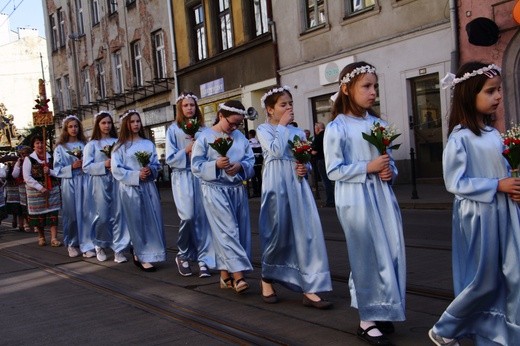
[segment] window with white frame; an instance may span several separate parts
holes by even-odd
[[[269,31],[268,25],[267,8],[266,0],[253,0],[254,10],[254,17],[256,32],[256,36],[259,36]]]
[[[347,0],[347,8],[348,12],[347,15],[350,15],[365,11],[374,8],[375,4],[375,0]]]
[[[63,78],[63,110],[67,110],[71,109],[71,104],[72,104],[71,100],[70,83],[69,77],[70,76],[66,75]]]
[[[204,24],[205,23],[204,18],[204,11],[202,6],[203,5],[199,4],[192,8],[194,19],[194,27],[195,45],[197,49],[197,59],[202,60],[207,58],[207,51],[206,36]]]
[[[218,14],[221,33],[221,46],[222,50],[226,50],[233,47],[233,36],[231,19],[230,6],[230,0],[219,0],[219,10]]]
[[[107,95],[106,92],[106,80],[104,62],[103,60],[99,60],[96,62],[97,76],[97,77],[98,99],[105,99]]]
[[[58,25],[59,37],[59,41],[60,47],[64,47],[66,44],[65,24],[65,12],[61,8],[57,10]]]
[[[324,0],[305,0],[306,29],[311,29],[325,24],[325,11]]]
[[[83,35],[85,33],[84,29],[83,16],[83,12],[82,1],[80,0],[75,0],[76,8],[77,29],[79,35]]]
[[[93,26],[99,23],[100,19],[99,12],[99,0],[91,0],[92,14],[92,24]]]
[[[91,90],[90,77],[89,70],[88,66],[82,70],[83,86],[83,100],[85,104],[89,104],[91,101]]]
[[[56,50],[58,47],[58,42],[59,38],[58,29],[55,16],[54,14],[53,14],[49,16],[50,25],[51,29],[51,42],[52,50]]]
[[[117,10],[117,0],[107,0],[108,13],[111,14],[115,13]]]
[[[155,78],[160,78],[158,79],[166,78],[167,74],[166,68],[166,64],[164,40],[164,32],[160,31],[153,34],[152,40],[154,48],[154,52]]]
[[[121,94],[124,92],[123,69],[121,57],[121,53],[122,52],[118,51],[114,53],[113,53],[114,75],[114,92],[117,94]]]
[[[142,58],[140,45],[140,41],[137,41],[131,44],[132,55],[133,65],[132,63],[134,78],[134,86],[142,86],[143,84],[142,67]]]
[[[63,96],[62,83],[61,78],[57,78],[55,83],[56,87],[56,97],[58,105],[58,109],[61,111],[64,111],[63,102]]]

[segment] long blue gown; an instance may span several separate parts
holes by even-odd
[[[312,293],[332,290],[327,254],[320,220],[312,192],[306,179],[299,179],[295,170],[296,163],[288,143],[296,135],[303,139],[306,134],[296,127],[267,124],[261,124],[257,130],[257,135],[263,150],[264,163],[262,183],[261,206],[259,220],[259,231],[262,243],[262,277],[281,283],[293,290],[306,293]]]
[[[62,216],[63,232],[64,236],[63,240],[65,245],[71,247],[79,247],[82,253],[94,250],[94,245],[89,228],[85,228],[83,223],[84,215],[87,211],[83,206],[86,201],[84,193],[86,181],[85,176],[81,168],[77,169],[72,169],[72,164],[79,158],[69,153],[77,148],[84,151],[84,143],[79,142],[70,142],[58,145],[54,151],[54,171],[56,175],[61,181],[62,207]]]
[[[119,189],[119,182],[114,179],[110,171],[105,166],[105,162],[108,158],[101,150],[107,145],[112,145],[116,140],[116,138],[108,138],[99,140],[92,140],[87,143],[84,149],[83,158],[83,170],[86,175],[86,181],[87,191],[91,192],[91,198],[86,199],[84,207],[86,211],[84,222],[85,229],[90,229],[94,245],[104,248],[112,248],[114,252],[120,252],[128,248],[130,241],[130,236],[121,216],[121,205],[118,197]]]
[[[519,267],[520,259],[520,215],[518,204],[510,199],[506,193],[497,192],[498,180],[508,176],[507,164],[501,153],[504,148],[498,130],[486,126],[479,137],[469,130],[458,126],[452,131],[443,154],[443,170],[446,189],[455,195],[453,208],[452,229],[453,248],[452,253],[454,289],[456,297],[448,307],[434,327],[434,332],[444,337],[450,338],[473,337],[477,345],[520,345],[520,271]]]
[[[172,168],[171,179],[171,183],[173,196],[180,222],[177,244],[179,257],[186,260],[196,260],[204,263],[211,268],[215,266],[215,254],[212,245],[211,232],[203,205],[200,183],[199,179],[195,177],[191,171],[191,164],[189,155],[187,155],[185,149],[187,144],[193,140],[174,122],[168,129],[166,136],[166,163]],[[196,138],[201,133],[200,129],[195,136]]]
[[[216,168],[216,160],[220,155],[208,145],[218,137],[223,136],[209,127],[199,135],[192,148],[192,160],[191,165],[193,174],[200,179],[204,205],[212,233],[213,242],[216,258],[215,269],[226,270],[231,273],[249,271],[253,269],[250,261],[251,257],[251,235],[248,196],[243,183],[254,175],[254,156],[248,141],[240,131],[236,130],[230,134],[233,140],[232,146],[226,155],[231,163],[240,162],[242,168],[235,176],[230,176],[222,169]]]
[[[154,180],[157,176],[160,168],[154,143],[146,139],[138,139],[134,141],[128,141],[114,150],[111,159],[111,168],[114,178],[119,181],[119,197],[125,222],[128,228],[134,253],[141,262],[160,262],[166,260],[166,246],[162,216],[159,195]],[[136,151],[144,151],[151,154],[149,167],[152,173],[146,181],[140,181],[139,176],[141,166],[135,155]]]
[[[351,298],[351,306],[358,309],[361,320],[372,321],[401,321],[405,319],[405,299],[406,277],[405,250],[400,209],[390,184],[381,180],[377,174],[367,174],[367,164],[380,155],[374,146],[362,138],[362,132],[369,134],[374,122],[379,122],[385,127],[385,122],[366,113],[364,117],[340,114],[332,122],[327,125],[324,136],[324,148],[327,174],[331,180],[336,181],[335,188],[336,211],[346,237],[351,272],[349,282]],[[394,180],[397,175],[397,170],[391,157],[390,165]]]

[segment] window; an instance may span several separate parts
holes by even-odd
[[[231,20],[230,8],[229,4],[229,0],[219,0],[219,11],[218,15],[219,19],[221,34],[221,46],[222,50],[226,50],[233,47],[232,29]]]
[[[197,59],[200,60],[207,58],[207,52],[206,37],[204,23],[204,13],[202,5],[199,4],[193,8],[194,24],[195,37],[196,41],[197,55]]]
[[[83,16],[83,10],[81,0],[77,0],[75,1],[76,7],[76,12],[77,26],[77,30],[79,35],[83,35],[85,33],[84,29]]]
[[[58,38],[59,40],[58,29],[56,23],[55,15],[53,14],[49,16],[50,25],[51,29],[51,40],[52,50],[56,50],[58,47]]]
[[[127,6],[134,5],[136,1],[137,0],[126,0],[126,4]]]
[[[91,89],[90,80],[89,69],[90,68],[86,67],[82,70],[83,84],[83,91],[84,95],[83,96],[83,100],[85,104],[89,104],[91,101]]]
[[[104,65],[104,61],[103,60],[99,60],[96,62],[97,76],[98,100],[99,99],[105,99],[107,95],[106,94],[106,81]]]
[[[64,9],[58,9],[58,23],[59,39],[60,47],[64,47],[66,44],[65,24],[65,14],[63,10]]]
[[[114,75],[114,90],[116,94],[121,94],[124,92],[123,75],[123,68],[121,58],[121,53],[120,51],[113,53]]]
[[[143,84],[142,67],[142,59],[140,45],[140,41],[137,41],[131,44],[132,55],[133,65],[132,63],[134,78],[134,86],[142,86]]]
[[[99,0],[91,0],[92,12],[92,24],[93,26],[99,23]]]
[[[56,79],[56,96],[59,110],[62,111],[64,110],[63,105],[63,97],[62,82],[60,78]]]
[[[107,5],[109,15],[115,13],[117,10],[117,0],[107,0]]]
[[[256,30],[256,36],[259,36],[267,32],[268,32],[268,26],[267,9],[266,0],[254,0],[254,19]]]
[[[375,0],[348,0],[347,3],[348,14],[354,14],[356,13],[365,11],[365,10],[373,8],[375,5]]]
[[[167,75],[165,58],[164,35],[165,34],[161,31],[154,33],[152,39],[154,51],[155,78],[160,78],[158,79],[166,78]]]
[[[321,25],[325,23],[325,11],[324,0],[305,0],[306,29],[311,29]]]
[[[63,110],[67,110],[71,109],[71,102],[70,83],[69,77],[70,76],[66,75],[63,78]]]

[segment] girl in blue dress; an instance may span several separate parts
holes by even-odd
[[[54,151],[54,170],[57,176],[61,181],[62,209],[63,239],[64,243],[68,248],[68,253],[70,257],[76,257],[83,253],[83,257],[95,257],[94,247],[91,234],[83,225],[84,213],[88,211],[83,208],[84,198],[85,176],[82,170],[82,158],[84,147],[87,141],[84,135],[81,121],[74,115],[69,115],[62,121],[62,131]]]
[[[133,263],[145,272],[152,272],[157,269],[152,263],[166,261],[166,244],[159,195],[154,180],[157,176],[160,166],[154,144],[145,137],[140,115],[136,110],[129,110],[120,117],[121,126],[118,140],[112,152],[111,161],[111,170],[114,177],[119,183],[119,199],[123,215],[122,216],[129,232],[132,245]]]
[[[386,122],[382,121],[371,108],[376,99],[377,77],[374,67],[364,62],[356,62],[346,66],[340,73],[340,89],[332,110],[332,121],[327,125],[324,136],[324,149],[326,168],[328,177],[335,182],[335,201],[337,214],[345,234],[351,271],[349,282],[351,298],[351,306],[358,309],[361,322],[357,331],[358,337],[372,344],[381,345],[391,345],[385,334],[393,332],[394,328],[392,321],[405,321],[405,295],[406,281],[405,248],[400,210],[392,189],[391,184],[397,176],[397,170],[390,150],[385,154],[380,154],[376,147],[362,137],[362,133],[370,134],[374,123],[378,122],[383,126],[387,126]]]
[[[177,99],[177,112],[176,119],[168,129],[166,136],[166,162],[172,170],[171,177],[171,182],[173,197],[180,220],[179,232],[177,242],[178,253],[176,257],[176,263],[180,274],[184,276],[193,275],[188,260],[197,260],[199,268],[199,277],[210,277],[209,267],[215,267],[215,257],[211,242],[211,232],[203,205],[199,178],[195,177],[191,171],[191,154],[194,141],[204,128],[204,118],[197,104],[197,98],[192,92],[184,92]],[[187,134],[183,129],[183,125],[188,126],[190,120],[196,120],[200,127],[194,135]]]
[[[244,273],[253,270],[250,260],[251,256],[251,237],[248,198],[247,192],[243,183],[252,177],[254,173],[254,156],[248,140],[237,128],[241,126],[246,114],[245,109],[241,102],[233,100],[220,104],[215,125],[205,130],[199,135],[192,148],[192,160],[191,165],[193,174],[200,179],[204,206],[211,229],[216,259],[215,269],[220,270],[220,288],[233,288],[237,293],[241,293],[248,289],[249,285],[244,278]],[[219,154],[211,145],[225,138],[232,139],[232,145],[225,155]]]
[[[463,64],[456,75],[448,74],[443,80],[443,86],[454,88],[449,123],[449,139],[443,154],[443,173],[447,190],[455,195],[452,221],[452,243],[453,277],[455,298],[429,332],[429,336],[436,345],[459,345],[457,340],[467,337],[472,338],[476,345],[520,345],[520,271],[518,267],[520,260],[520,212],[517,204],[520,200],[520,179],[508,177],[510,168],[501,153],[504,149],[503,141],[497,130],[490,126],[491,118],[502,100],[500,69],[496,65],[477,62]]]
[[[296,162],[288,142],[297,136],[305,140],[305,132],[289,124],[294,120],[292,96],[287,86],[270,89],[262,98],[262,106],[267,110],[268,122],[257,127],[258,138],[263,150],[264,161],[259,230],[262,242],[262,298],[267,303],[276,303],[278,299],[272,285],[274,281],[303,294],[303,305],[323,309],[331,307],[331,303],[320,298],[315,292],[332,291],[327,255],[321,223],[312,192],[306,179],[302,179],[307,173],[307,165]]]
[[[130,240],[129,234],[121,217],[121,208],[118,197],[119,187],[118,181],[114,179],[110,170],[110,164],[111,150],[117,139],[117,134],[111,114],[106,111],[101,111],[95,115],[92,135],[90,140],[84,148],[83,163],[83,170],[87,175],[87,191],[92,191],[92,198],[85,201],[86,216],[84,222],[86,229],[90,228],[98,261],[104,261],[108,258],[104,249],[111,248],[114,252],[114,261],[119,264],[127,261],[123,251],[128,248]]]

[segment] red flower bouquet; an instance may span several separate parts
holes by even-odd
[[[210,147],[217,151],[220,155],[224,157],[232,146],[233,140],[232,138],[226,135],[225,136],[217,137],[213,143],[209,143]]]
[[[194,138],[195,134],[199,131],[200,125],[197,119],[195,118],[190,118],[192,119],[187,119],[181,123],[181,128],[186,134],[192,138]]]
[[[501,134],[505,148],[502,153],[502,154],[506,159],[511,167],[511,177],[519,177],[520,153],[520,126],[512,124],[512,127],[505,133]]]
[[[374,122],[370,134],[362,133],[363,138],[376,147],[381,155],[386,154],[388,149],[398,149],[401,144],[397,144],[390,146],[393,141],[400,135],[397,131],[393,126],[387,127],[382,126],[379,122]]]
[[[38,112],[43,113],[49,112],[49,107],[48,103],[50,102],[50,99],[43,98],[39,96],[37,96],[37,98],[35,100],[36,105],[32,108],[38,110]]]
[[[302,139],[297,135],[295,135],[292,141],[290,139],[288,142],[294,157],[299,164],[305,164],[309,162],[312,156],[312,149],[311,142]],[[302,177],[298,175],[298,178],[301,182]]]

